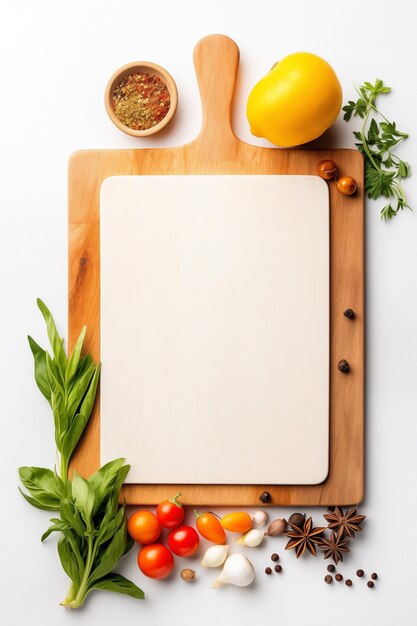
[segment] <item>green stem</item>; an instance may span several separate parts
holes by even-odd
[[[61,604],[63,606],[67,606],[72,602],[74,601],[77,591],[76,584],[72,581],[65,599]]]
[[[60,478],[65,481],[68,477],[68,472],[69,460],[64,457],[65,456],[61,454],[60,459]]]
[[[377,172],[382,173],[382,170],[377,164],[373,158],[372,154],[369,148],[365,134],[366,125],[368,121],[372,108],[368,107],[367,113],[366,115],[360,131],[361,135],[362,144],[365,152],[368,158]]]
[[[64,601],[62,604],[70,608],[79,608],[83,604],[88,593],[88,585],[89,579],[94,562],[97,547],[94,543],[94,538],[90,535],[88,538],[88,547],[86,563],[83,577],[78,588],[71,601]]]

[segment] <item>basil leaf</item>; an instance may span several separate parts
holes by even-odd
[[[111,514],[110,521],[105,515],[99,529],[96,539],[97,547],[107,542],[117,531],[122,525],[124,520],[124,507],[121,507],[117,513],[115,517]]]
[[[94,404],[100,373],[100,363],[93,374],[89,388],[82,401],[80,407],[79,412],[71,422],[67,430],[62,437],[62,444],[61,449],[62,453],[66,458],[70,458],[87,424],[91,414]]]
[[[62,382],[64,381],[65,373],[67,366],[67,358],[63,346],[63,341],[59,336],[52,316],[49,310],[41,299],[37,299],[37,303],[46,323],[47,331],[56,364],[58,366]]]
[[[61,502],[60,511],[61,518],[67,522],[72,527],[79,537],[84,538],[86,531],[86,527],[83,523],[80,513],[75,508],[73,503],[68,499],[66,499]]]
[[[81,352],[86,332],[86,326],[84,326],[77,340],[65,371],[65,386],[68,387],[72,382],[77,370],[81,356]]]
[[[124,520],[123,526],[116,532],[108,545],[98,554],[96,567],[89,578],[89,585],[93,582],[101,578],[110,572],[118,561],[123,556],[126,545],[127,534],[126,529],[126,520]]]
[[[143,591],[132,582],[121,575],[113,573],[110,573],[93,583],[89,588],[89,590],[96,589],[101,589],[118,593],[122,593],[137,599],[144,599],[145,595]]]
[[[51,391],[46,370],[46,352],[35,342],[31,336],[28,336],[28,340],[34,359],[34,370],[35,380],[39,389],[46,399],[50,402]]]
[[[82,373],[77,372],[77,376],[72,385],[68,394],[66,409],[69,415],[76,416],[77,413],[91,382],[93,376],[96,369],[94,363],[91,363],[87,369]]]
[[[107,498],[112,498],[114,492],[117,492],[117,501],[120,489],[120,488],[124,481],[130,468],[129,465],[123,466],[125,459],[121,458],[112,461],[106,464],[87,480],[96,493],[96,498],[94,510],[94,515],[98,512]]]
[[[77,559],[66,537],[62,536],[58,542],[58,552],[63,569],[66,573],[76,585],[79,585],[81,580],[80,572],[78,566]]]
[[[65,530],[68,530],[70,527],[67,523],[60,520],[55,520],[54,522],[41,537],[41,542],[42,542],[53,532],[61,532]],[[52,521],[54,520],[49,520]]]
[[[21,482],[28,491],[30,495],[25,494],[22,490],[20,490],[23,496],[29,503],[38,508],[46,510],[59,510],[61,496],[58,483],[55,479],[54,473],[50,469],[23,466],[18,469]]]
[[[83,576],[85,571],[85,561],[87,558],[87,543],[85,540],[81,541],[78,540],[76,534],[71,530],[63,531],[63,533],[70,547],[71,547],[72,553],[77,563],[78,570],[80,580]]]
[[[59,394],[64,395],[63,381],[60,379],[60,375],[59,370],[57,366],[50,356],[48,352],[45,353],[46,359],[46,370],[48,378],[52,391]]]
[[[92,515],[95,499],[95,495],[87,480],[83,478],[74,470],[72,482],[72,495],[75,507],[80,513],[82,518],[83,518],[88,530],[90,530],[92,525]]]

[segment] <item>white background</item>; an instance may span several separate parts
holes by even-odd
[[[159,626],[165,623],[188,625],[281,623],[287,626],[365,624],[369,626],[410,626],[416,622],[415,542],[416,488],[417,220],[415,213],[406,212],[387,225],[379,221],[380,202],[367,204],[367,370],[366,497],[362,509],[370,517],[342,571],[351,576],[358,566],[381,575],[375,590],[367,590],[365,582],[354,578],[354,588],[324,584],[325,565],[321,559],[306,558],[297,563],[292,553],[283,553],[283,539],[270,540],[265,547],[250,551],[258,576],[252,589],[210,589],[215,572],[203,572],[195,585],[187,585],[175,576],[167,582],[152,582],[139,574],[133,550],[119,569],[147,591],[144,603],[114,594],[95,591],[82,613],[72,614],[57,605],[66,593],[67,580],[59,565],[54,539],[41,546],[38,538],[47,524],[48,514],[30,508],[17,493],[17,466],[24,465],[51,466],[54,462],[52,423],[48,407],[33,383],[31,356],[25,339],[28,331],[45,344],[44,325],[34,303],[37,296],[46,299],[63,334],[67,323],[67,247],[66,170],[69,153],[77,149],[176,145],[191,140],[198,132],[201,118],[199,99],[192,63],[192,48],[201,37],[217,31],[231,36],[241,48],[241,61],[234,109],[234,129],[242,139],[264,145],[250,135],[244,113],[246,100],[251,88],[276,60],[292,51],[305,50],[320,54],[333,65],[343,85],[346,100],[354,95],[353,83],[382,77],[395,91],[380,104],[411,137],[400,152],[416,166],[416,11],[413,0],[332,2],[323,0],[202,2],[75,0],[17,0],[1,5],[0,25],[1,223],[0,243],[1,291],[1,515],[0,622],[6,626],[53,624],[111,625],[117,621]],[[102,101],[107,78],[123,63],[145,59],[164,65],[177,81],[180,100],[177,115],[165,133],[143,141],[125,136],[109,122]],[[321,143],[352,147],[351,128],[341,120]],[[272,551],[279,551],[285,572],[268,578],[262,573]],[[406,185],[411,204],[417,207],[416,174]],[[315,521],[320,524],[322,510],[313,510]],[[271,515],[285,515],[288,511],[274,510]]]

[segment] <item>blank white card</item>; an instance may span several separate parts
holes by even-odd
[[[124,176],[105,179],[101,189],[101,463],[122,456],[133,466],[127,479],[129,483],[264,484],[315,484],[324,481],[328,472],[329,423],[329,204],[327,184],[315,176]]]

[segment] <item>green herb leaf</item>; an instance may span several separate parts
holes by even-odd
[[[83,478],[74,470],[72,482],[72,495],[75,507],[80,513],[86,525],[87,529],[90,529],[92,524],[92,515],[95,499],[95,494],[93,490],[86,479]]]
[[[41,538],[41,542],[48,538],[51,533],[56,532],[61,532],[65,530],[68,530],[70,527],[67,523],[60,520],[55,520],[54,522],[43,534]]]
[[[121,458],[110,462],[105,465],[95,473],[89,477],[88,482],[94,490],[96,495],[94,514],[100,511],[106,502],[106,499],[110,499],[115,511],[117,507],[118,498],[121,487],[130,469],[130,465],[124,465],[125,459]]]
[[[358,141],[355,145],[365,158],[365,192],[369,198],[376,199],[383,197],[393,199],[381,210],[381,219],[388,220],[397,215],[399,211],[405,208],[409,208],[402,185],[401,180],[411,175],[410,164],[402,160],[391,152],[399,143],[407,138],[408,134],[398,130],[395,122],[388,121],[378,110],[376,104],[377,95],[390,93],[391,88],[385,85],[382,80],[377,79],[374,84],[365,81],[357,90],[360,97],[356,102],[351,100],[343,108],[345,121],[349,121],[352,116],[358,116],[364,120],[360,131],[354,131],[353,135]],[[377,120],[379,116],[383,118],[379,123]]]
[[[90,590],[95,589],[101,589],[114,592],[125,594],[137,599],[144,599],[145,595],[144,592],[131,581],[118,574],[111,573],[93,583],[90,587]]]
[[[19,474],[21,482],[28,491],[30,495],[25,494],[22,490],[19,489],[25,499],[31,504],[37,508],[48,510],[59,510],[60,504],[60,492],[59,485],[55,479],[54,473],[48,469],[36,467],[28,467],[24,466],[19,468]]]
[[[110,572],[125,552],[127,535],[126,526],[126,521],[124,520],[124,522],[121,528],[116,531],[109,544],[102,549],[99,554],[97,560],[97,564],[89,578],[89,585],[95,581],[101,578]]]
[[[68,362],[65,372],[65,386],[68,387],[70,386],[76,374],[79,364],[81,356],[81,352],[86,332],[86,326],[84,326],[75,345],[71,356]]]
[[[66,537],[62,536],[58,542],[58,552],[61,562],[63,568],[66,573],[75,584],[79,585],[81,581],[80,572],[77,559]]]
[[[33,355],[34,359],[34,373],[36,382],[41,392],[50,403],[51,391],[46,369],[46,352],[34,341],[32,337],[28,336],[29,345]]]
[[[49,310],[40,298],[37,302],[39,308],[45,320],[49,339],[53,352],[55,360],[59,368],[61,377],[63,382],[65,375],[65,371],[67,367],[67,358],[63,346],[63,340],[59,336],[52,316]]]
[[[61,440],[61,444],[60,448],[63,456],[69,460],[86,426],[91,415],[95,400],[100,374],[100,364],[94,370],[90,380],[88,390],[82,399],[79,407],[79,411],[71,420],[67,428],[64,432]],[[75,392],[80,398],[80,393],[77,389]],[[87,375],[90,370],[88,370]]]

